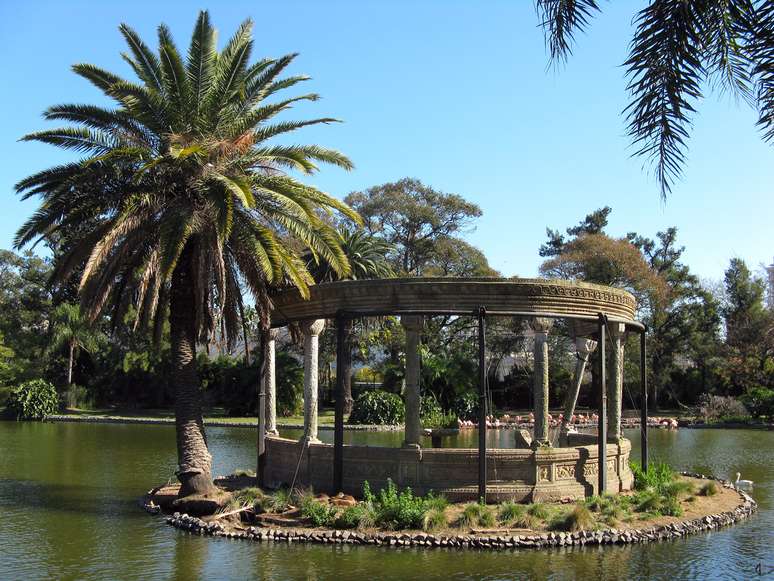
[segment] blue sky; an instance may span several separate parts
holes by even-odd
[[[626,57],[634,12],[645,2],[608,2],[588,33],[582,36],[568,65],[550,70],[532,0],[475,2],[439,1],[218,2],[209,6],[183,2],[109,1],[11,2],[0,2],[0,38],[6,82],[2,94],[0,247],[9,248],[16,228],[35,208],[36,202],[21,203],[13,193],[13,183],[32,172],[71,157],[48,146],[16,142],[23,134],[46,127],[39,114],[48,106],[65,102],[101,102],[99,93],[68,69],[75,62],[88,62],[130,76],[119,54],[125,48],[116,26],[125,21],[154,46],[156,24],[167,22],[181,48],[186,49],[198,9],[208,8],[222,44],[246,16],[255,20],[255,55],[262,57],[301,52],[291,71],[313,76],[305,88],[322,94],[323,100],[294,109],[292,117],[335,116],[345,124],[312,128],[296,135],[295,139],[341,149],[357,164],[353,172],[326,167],[310,181],[338,196],[406,176],[416,177],[442,191],[457,193],[481,206],[484,214],[467,238],[485,252],[493,266],[507,275],[534,276],[541,261],[536,251],[545,238],[545,227],[563,228],[579,221],[589,211],[607,205],[614,207],[609,232],[617,236],[633,230],[650,236],[669,226],[677,226],[688,264],[702,277],[720,279],[730,257],[742,257],[754,268],[774,257],[774,195],[774,149],[760,141],[753,111],[726,95],[712,94],[701,103],[695,120],[685,174],[666,203],[661,202],[655,180],[630,153],[621,112],[627,101],[622,64]]]

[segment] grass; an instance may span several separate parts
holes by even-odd
[[[466,505],[459,517],[457,522],[458,526],[465,528],[474,528],[479,526],[489,528],[494,526],[496,522],[495,513],[492,508],[480,502],[474,502]]]
[[[589,530],[596,528],[596,520],[590,511],[584,503],[577,503],[570,511],[556,517],[551,523],[551,529],[569,532],[575,532]]]
[[[698,494],[702,496],[707,496],[707,497],[716,495],[719,491],[718,484],[714,481],[709,481],[702,486],[699,491]]]

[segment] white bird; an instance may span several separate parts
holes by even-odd
[[[736,474],[735,486],[738,488],[740,487],[747,488],[752,488],[753,486],[753,481],[750,480],[740,479],[741,474],[738,471]]]

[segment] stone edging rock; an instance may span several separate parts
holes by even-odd
[[[532,549],[562,546],[573,546],[642,543],[678,538],[731,525],[752,515],[757,509],[757,503],[745,492],[737,490],[743,502],[732,511],[709,515],[695,519],[642,529],[566,532],[553,532],[529,535],[490,535],[456,534],[437,535],[420,532],[416,533],[384,532],[367,533],[356,531],[283,528],[264,528],[252,526],[241,532],[229,532],[220,523],[214,522],[209,523],[186,514],[175,513],[165,519],[168,525],[194,534],[230,538],[239,538],[262,542],[307,542],[325,544],[344,544],[398,547],[408,546],[489,549]],[[681,472],[686,476],[705,479],[712,479],[699,474]],[[734,488],[729,482],[718,480],[724,488]]]

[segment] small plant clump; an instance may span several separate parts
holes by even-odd
[[[578,503],[568,512],[563,515],[558,516],[551,524],[551,528],[555,530],[559,530],[567,532],[574,532],[590,530],[596,527],[596,522],[594,517],[591,512],[584,503]]]
[[[707,496],[707,497],[716,495],[719,491],[716,481],[709,481],[703,485],[700,489],[698,494],[702,496]]]
[[[477,502],[466,505],[458,520],[458,523],[460,527],[474,528],[478,526],[485,527],[491,527],[495,525],[496,520],[494,510],[482,502]]]

